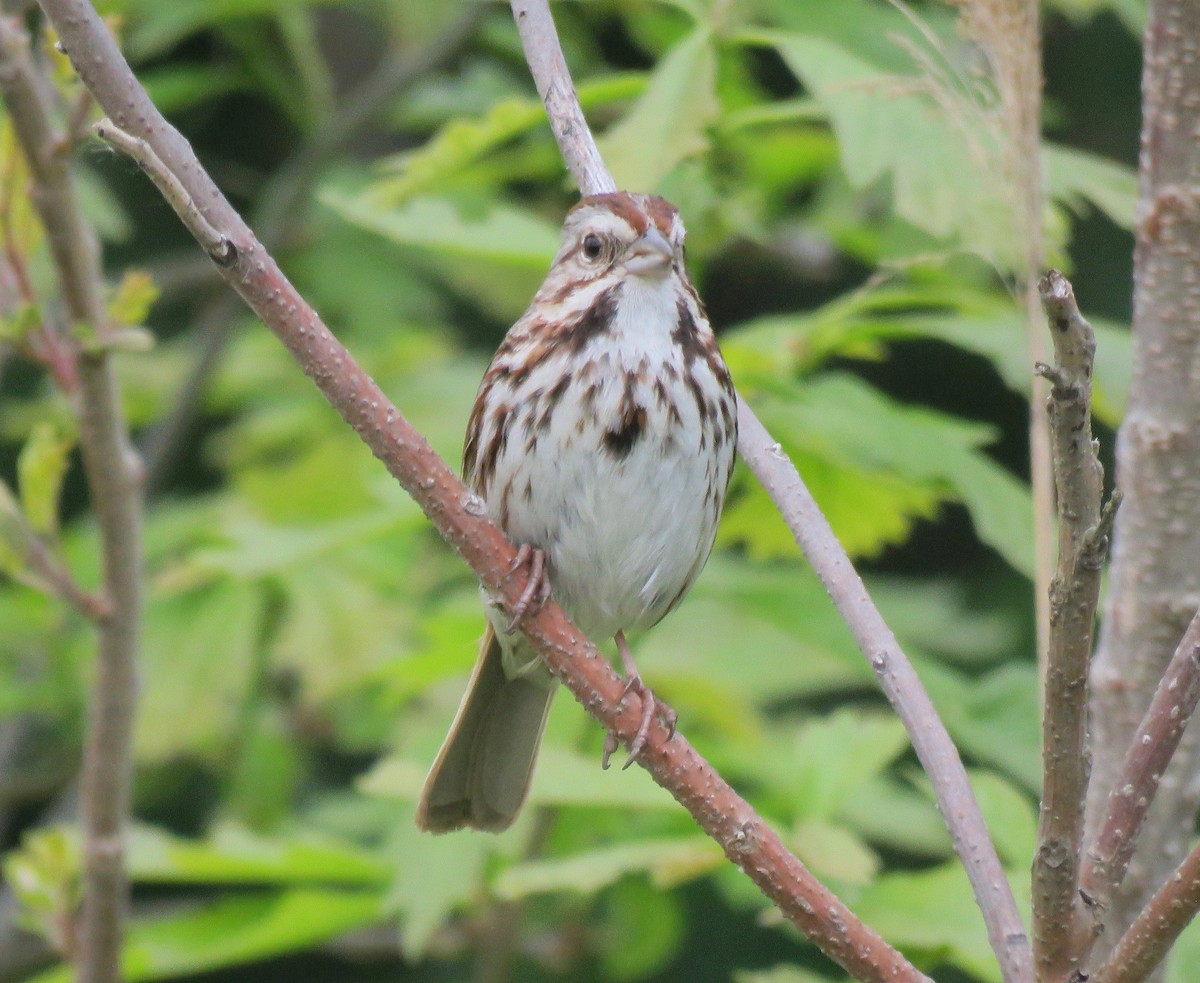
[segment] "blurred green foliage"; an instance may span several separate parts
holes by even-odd
[[[733,979],[747,983],[811,983],[839,978],[641,771],[600,772],[601,731],[565,696],[556,702],[526,815],[504,836],[426,837],[412,826],[414,799],[457,703],[482,625],[473,579],[266,332],[239,313],[239,325],[147,510],[147,610],[137,742],[138,814],[128,856],[138,902],[124,963],[130,981],[178,978],[224,968],[227,980],[260,979],[264,961],[334,943],[342,978],[370,976],[354,952],[403,960],[412,979]],[[710,305],[735,380],[804,475],[848,549],[867,566],[871,588],[962,748],[1018,897],[1026,896],[1040,764],[1029,589],[1032,547],[1020,417],[1032,373],[1010,284],[1015,243],[992,85],[948,7],[825,0],[598,0],[556,6],[567,57],[617,183],[668,195],[688,221],[691,269]],[[371,128],[310,165],[328,130],[355,110],[355,84],[386,58],[416,58],[466,9],[416,0],[109,0],[104,3],[140,76],[222,184],[251,214],[302,172],[309,177],[278,250],[289,274],[413,423],[454,461],[482,367],[543,276],[572,197],[504,4],[484,5],[468,43],[393,98]],[[711,564],[681,611],[636,644],[647,678],[679,712],[681,730],[764,813],[807,864],[917,964],[956,980],[1000,979],[931,793],[862,659],[760,488],[740,469]],[[32,535],[88,585],[97,583],[95,531],[82,490],[70,407],[43,372],[14,356],[0,380],[0,735],[0,816],[7,886],[25,902],[24,921],[58,944],[76,897],[74,834],[37,825],[38,812],[67,791],[83,722],[92,640],[85,621],[46,593],[27,556]],[[114,320],[153,331],[156,348],[120,357],[128,414],[144,445],[152,441],[213,334],[201,325],[214,290],[157,197],[132,166],[89,148],[79,163],[89,210],[108,243]],[[1103,216],[1119,249],[1132,222],[1136,179],[1128,167],[1061,143],[1047,144],[1045,221],[1054,263],[1065,265],[1076,224]],[[6,124],[0,131],[0,210],[7,252],[26,264],[35,293],[0,315],[0,343],[17,352],[54,298],[42,237],[23,197],[24,172]],[[1128,337],[1122,325],[1098,321],[1097,415],[1114,426],[1128,390]],[[1142,15],[1138,0],[1056,0],[1048,16],[1081,24],[1115,11],[1127,45]],[[700,958],[727,924],[736,944]],[[76,85],[55,60],[60,87]],[[35,979],[68,979],[60,966]]]

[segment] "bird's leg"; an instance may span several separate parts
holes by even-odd
[[[668,740],[674,736],[677,722],[677,715],[671,708],[658,702],[649,688],[643,682],[623,632],[619,631],[614,637],[626,676],[626,683],[622,696],[622,700],[631,691],[638,693],[642,703],[642,717],[630,747],[629,757],[622,769],[628,768],[638,757],[645,746],[656,709],[661,713],[669,732]],[[602,767],[607,768],[611,754],[617,749],[618,743],[616,736],[610,731],[605,742]]]
[[[510,619],[505,631],[512,634],[529,614],[536,614],[547,602],[551,594],[551,586],[545,570],[545,551],[527,544],[521,544],[508,569],[506,579],[514,574],[523,566],[528,568],[526,584],[520,597],[510,612]]]

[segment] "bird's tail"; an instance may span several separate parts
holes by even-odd
[[[500,833],[512,824],[526,797],[555,686],[538,675],[510,679],[505,676],[501,646],[490,624],[483,639],[479,657],[451,728],[425,783],[415,819],[422,830],[439,833],[466,827]]]

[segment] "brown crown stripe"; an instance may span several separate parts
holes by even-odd
[[[677,211],[669,202],[658,196],[646,196],[645,201],[646,210],[657,229],[665,236],[670,239]]]
[[[607,208],[620,218],[624,219],[639,236],[645,234],[652,223],[664,236],[670,237],[677,211],[669,202],[659,196],[634,194],[619,191],[584,197],[574,209],[592,206]]]

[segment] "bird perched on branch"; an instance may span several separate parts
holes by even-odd
[[[590,639],[614,637],[626,675],[626,690],[641,697],[642,717],[626,766],[640,755],[657,709],[673,733],[674,713],[657,702],[638,671],[624,633],[651,627],[677,606],[695,582],[711,550],[733,468],[737,432],[735,391],[700,301],[685,271],[683,224],[675,207],[657,196],[618,192],[586,197],[567,215],[557,256],[525,314],[511,327],[484,376],[467,426],[463,478],[485,500],[490,516],[519,548],[513,571],[526,570],[527,582],[518,603],[507,613],[485,599],[488,624],[474,671],[451,729],[425,784],[417,815],[418,826],[437,833],[465,827],[497,832],[511,826],[525,798],[556,681],[518,625],[552,594]],[[610,733],[604,763],[617,744]]]

